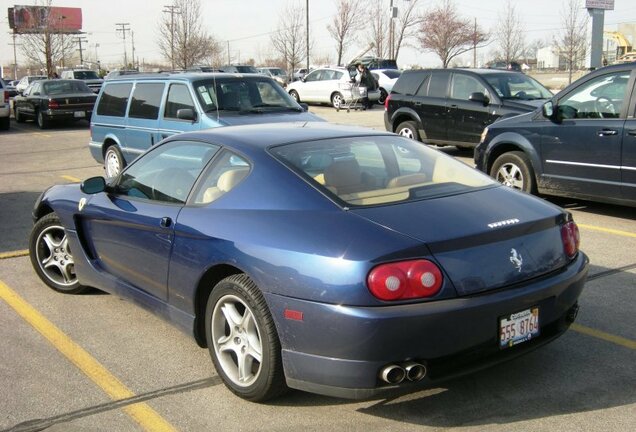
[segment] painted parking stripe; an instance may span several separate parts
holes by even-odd
[[[76,183],[81,181],[82,180],[76,177],[67,175],[61,175],[61,177],[69,181]]]
[[[615,335],[591,328],[575,323],[574,323],[569,327],[574,331],[590,336],[628,348],[636,351],[636,341],[630,339]]]
[[[636,238],[636,233],[627,232],[627,231],[618,230],[607,228],[600,227],[592,225],[582,224],[578,224],[577,222],[578,227],[592,230],[602,232],[613,234],[621,236]]]
[[[52,345],[114,400],[119,400],[134,397],[134,393],[130,390],[85,350],[71,339],[3,282],[0,279],[0,297],[10,306],[27,322],[48,340]],[[173,431],[177,430],[146,403],[137,403],[122,408],[131,417],[146,431]]]
[[[15,250],[17,251],[4,252],[0,253],[0,259],[5,259],[19,257],[30,255],[28,250]]]

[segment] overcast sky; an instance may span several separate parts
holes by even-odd
[[[83,14],[83,30],[86,34],[90,56],[97,56],[102,63],[116,63],[123,60],[123,43],[115,31],[115,23],[128,22],[133,30],[137,57],[148,62],[162,61],[157,45],[157,24],[162,18],[163,5],[170,4],[170,0],[53,0],[53,6],[81,7]],[[271,56],[269,36],[276,28],[285,5],[291,3],[304,7],[307,0],[201,0],[204,28],[227,48],[228,40],[232,56],[244,62],[252,57],[257,61]],[[550,40],[561,28],[561,12],[567,0],[511,0],[522,18],[527,43],[537,39]],[[335,64],[336,56],[334,41],[325,30],[335,11],[335,0],[309,0],[310,34],[313,41],[313,55],[321,57],[329,56],[331,61]],[[460,14],[467,19],[476,18],[479,26],[488,31],[495,29],[506,0],[454,0]],[[6,10],[15,4],[36,4],[32,0],[0,1],[2,8],[0,19],[0,64],[7,66],[14,62]],[[615,0],[615,11],[607,11],[605,17],[606,28],[625,22],[636,23],[636,0]],[[404,67],[415,65],[434,67],[442,65],[434,55],[424,53],[416,48],[407,48],[400,52],[398,63]],[[359,46],[351,49],[344,55],[348,59],[370,42],[362,36]],[[483,61],[491,60],[488,53],[495,48],[495,41],[490,46],[480,51],[479,56]],[[437,4],[437,0],[418,0],[422,9]],[[406,5],[408,0],[393,0],[398,7]],[[379,0],[386,4],[387,14],[390,0]],[[23,61],[18,48],[18,64]],[[128,57],[131,49],[128,43]],[[582,8],[585,0],[580,0]],[[365,0],[367,4],[374,0]]]

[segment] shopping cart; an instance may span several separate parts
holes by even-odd
[[[361,86],[355,82],[340,82],[339,87],[340,93],[342,96],[341,102],[335,106],[336,110],[345,109],[349,112],[352,109],[356,110],[361,109],[366,109],[365,105],[363,104],[364,100],[367,96],[367,89],[365,86]]]

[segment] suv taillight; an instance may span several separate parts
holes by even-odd
[[[9,96],[8,91],[5,90],[4,93],[4,103],[9,103]]]
[[[368,288],[375,297],[381,300],[389,301],[419,298],[427,298],[432,297],[440,291],[443,280],[443,276],[438,266],[429,260],[416,260],[390,263],[380,265],[371,270],[367,279]]]
[[[577,224],[573,221],[569,221],[561,226],[561,235],[565,254],[571,259],[576,255],[579,249],[580,243],[580,235],[579,230]]]
[[[392,95],[388,94],[385,100],[384,106],[385,110],[388,110],[388,107],[391,96]]]

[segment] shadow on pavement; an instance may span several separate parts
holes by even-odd
[[[14,192],[0,194],[0,219],[2,222],[2,229],[0,232],[0,252],[9,252],[28,248],[28,238],[33,224],[31,215],[34,204],[36,200],[39,196],[41,192]]]

